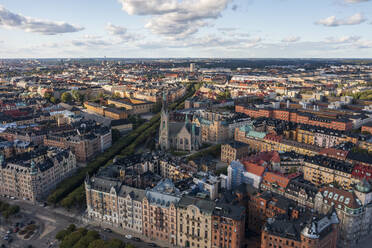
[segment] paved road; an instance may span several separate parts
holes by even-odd
[[[3,231],[0,232],[1,236],[0,244],[5,243],[7,247],[22,248],[26,248],[29,244],[37,248],[58,247],[55,240],[55,236],[57,232],[65,228],[72,223],[78,226],[84,226],[90,229],[96,230],[106,239],[118,238],[126,243],[130,243],[138,247],[150,248],[151,246],[144,242],[138,242],[131,240],[127,240],[123,235],[112,232],[112,233],[104,232],[101,228],[83,224],[81,220],[81,214],[71,214],[64,211],[66,210],[56,209],[49,207],[43,207],[39,205],[34,205],[24,201],[16,200],[11,200],[7,198],[1,198],[1,200],[9,202],[11,204],[16,204],[20,206],[22,219],[25,223],[29,220],[34,220],[38,226],[40,226],[39,230],[33,237],[28,240],[19,239],[16,234],[10,234],[14,241],[9,245],[2,239],[5,234],[5,231],[9,229],[10,224],[2,223]],[[54,241],[56,243],[52,246],[49,246],[50,242]]]

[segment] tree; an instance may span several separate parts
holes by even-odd
[[[85,234],[86,233],[86,229],[84,234],[84,230],[80,229],[76,230],[78,231],[73,232],[70,234],[66,236],[65,236],[60,245],[60,248],[70,248],[74,246]]]
[[[72,97],[74,100],[74,101],[78,102],[82,102],[84,99],[84,95],[80,94],[81,93],[76,90],[72,90],[71,93]]]
[[[57,99],[53,96],[51,97],[50,97],[49,101],[55,104],[57,103]]]
[[[47,92],[44,94],[44,98],[50,100],[50,99],[52,96],[53,95],[49,92]]]
[[[55,238],[60,241],[62,241],[65,237],[71,233],[71,232],[65,229],[60,231],[56,234]]]
[[[97,240],[101,237],[100,236],[98,232],[94,230],[89,230],[86,235],[79,240],[74,246],[73,248],[88,248],[89,244],[96,240]]]
[[[124,248],[124,244],[121,240],[117,239],[112,239],[106,243],[104,248]]]
[[[68,92],[64,92],[61,96],[61,98],[62,102],[66,103],[70,103],[72,100],[72,95]]]
[[[96,240],[92,242],[89,244],[88,248],[101,248],[105,247],[105,241],[104,241],[100,239]]]

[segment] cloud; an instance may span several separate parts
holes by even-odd
[[[360,49],[365,49],[372,48],[372,41],[370,40],[360,40],[356,42],[355,41],[355,45],[354,43],[355,47],[356,47]]]
[[[360,13],[358,13],[354,15],[347,18],[342,19],[338,19],[334,16],[331,16],[324,19],[322,19],[316,22],[316,24],[325,26],[330,27],[335,27],[343,25],[355,25],[360,24],[366,21],[366,18]]]
[[[127,28],[126,28],[122,26],[114,25],[110,23],[109,22],[106,26],[106,29],[109,34],[115,36],[119,37],[121,41],[126,41],[124,42],[132,41],[136,39],[136,36],[127,32]]]
[[[119,1],[122,5],[122,9],[131,15],[158,15],[172,12],[177,11],[178,5],[178,1],[176,0],[119,0]]]
[[[362,37],[358,36],[344,36],[339,38],[331,37],[326,38],[326,42],[329,43],[334,43],[338,44],[347,43],[353,43],[358,41]]]
[[[290,37],[286,37],[282,39],[282,42],[290,43],[297,42],[302,38],[298,36],[288,36]]]
[[[345,0],[346,3],[357,3],[368,2],[372,0]]]
[[[200,28],[210,25],[210,20],[216,19],[221,17],[221,12],[226,9],[228,5],[233,0],[118,0],[122,5],[123,10],[132,15],[146,15],[151,16],[150,20],[146,23],[145,27],[152,31],[154,33],[173,39],[179,39],[187,37],[198,32]]]
[[[64,22],[50,21],[33,18],[14,13],[8,10],[0,5],[0,26],[11,29],[13,28],[17,28],[27,31],[25,32],[30,32],[39,33],[45,35],[53,35],[57,34],[66,33],[77,32],[83,30],[84,28]]]

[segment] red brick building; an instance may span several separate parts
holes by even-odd
[[[261,248],[270,248],[274,247],[289,248],[335,248],[337,243],[338,228],[339,220],[335,211],[334,210],[324,216],[314,216],[310,214],[305,214],[297,219],[289,219],[285,216],[280,216],[269,221],[264,226],[261,236]]]
[[[212,248],[226,247],[237,248],[241,247],[242,243],[244,239],[245,223],[245,208],[241,206],[235,206],[228,204],[217,204],[213,212],[212,217]]]
[[[235,112],[243,113],[251,117],[255,118],[264,117],[276,119],[298,123],[311,125],[316,126],[324,127],[326,128],[344,131],[352,129],[353,125],[352,121],[348,119],[336,118],[329,118],[324,116],[316,115],[312,113],[306,112],[300,112],[296,110],[280,109],[260,109],[252,107],[247,107],[239,105],[235,105]]]

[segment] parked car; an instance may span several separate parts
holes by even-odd
[[[105,232],[112,233],[112,230],[108,228],[105,228],[103,229]]]
[[[137,237],[133,237],[132,240],[139,242],[143,241],[141,239]]]
[[[124,238],[128,239],[132,239],[132,235],[128,234],[124,236],[126,237]]]
[[[151,247],[158,247],[158,245],[154,243],[149,243],[148,245]]]

